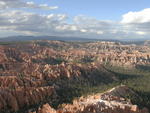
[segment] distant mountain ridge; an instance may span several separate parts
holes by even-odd
[[[68,37],[54,36],[9,36],[11,37],[0,38],[0,42],[5,41],[24,41],[39,40],[53,40],[68,41],[116,41],[118,40],[108,39],[93,39],[87,38],[73,37]]]
[[[0,38],[0,42],[16,42],[25,41],[40,40],[52,40],[67,41],[77,41],[86,42],[101,41],[106,41],[115,42],[119,42],[123,44],[130,44],[143,45],[147,45],[147,41],[148,43],[150,40],[142,39],[144,40],[124,40],[108,39],[100,39],[92,38],[94,39],[90,38],[86,38],[76,37],[71,37],[65,36],[67,37],[62,36],[64,37],[58,36],[10,36],[8,37]]]

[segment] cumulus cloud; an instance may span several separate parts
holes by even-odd
[[[0,29],[2,30],[6,30],[8,29],[13,31],[30,32],[34,34],[38,33],[38,34],[42,33],[44,34],[48,33],[50,34],[54,32],[56,32],[56,27],[64,23],[64,20],[66,16],[65,14],[57,14],[45,15],[41,15],[33,13],[26,12],[18,10],[12,11],[1,11],[0,14]]]
[[[16,8],[29,8],[38,9],[53,10],[58,8],[58,6],[50,6],[47,4],[37,4],[31,1],[32,2],[25,2],[21,0],[0,0],[0,9]]]
[[[9,11],[0,11],[0,30],[6,30],[16,31],[24,33],[38,35],[38,34],[43,35],[55,35],[80,36],[86,36],[91,37],[91,36],[103,34],[104,32],[108,31],[111,25],[112,24],[102,21],[95,20],[94,26],[93,23],[88,17],[83,17],[88,19],[83,23],[82,21],[79,20],[75,20],[76,18],[80,18],[82,20],[82,18],[80,17],[75,17],[74,21],[73,22],[72,24],[68,24],[67,22],[68,16],[65,14],[54,14],[42,15],[34,13],[17,10],[11,10]],[[81,26],[81,21],[82,23],[82,25]]]
[[[141,11],[137,12],[128,12],[128,13],[123,15],[123,18],[121,22],[124,23],[129,23],[127,24],[132,23],[143,23],[150,22],[150,8],[148,8]]]
[[[133,32],[138,35],[144,35],[142,36],[150,35],[150,8],[147,8],[140,11],[136,12],[129,12],[123,15],[122,17],[123,17],[121,21],[121,24],[124,25],[122,26],[128,30],[126,31]]]
[[[148,13],[149,9],[147,9],[137,12],[130,12],[126,14],[124,14],[121,21],[116,22],[114,21],[98,20],[94,18],[82,15],[76,16],[73,19],[71,23],[68,23],[68,20],[69,16],[65,14],[52,14],[52,13],[45,15],[37,14],[39,13],[28,12],[21,10],[17,9],[15,10],[1,10],[0,13],[0,32],[5,31],[13,32],[18,33],[30,35],[49,35],[66,36],[96,38],[118,39],[135,38],[133,37],[138,38],[148,37],[150,33],[150,23]],[[5,0],[0,0],[0,4],[6,5],[3,4],[7,4],[7,7],[11,8],[16,7],[25,8],[23,7],[33,8],[37,8],[48,9],[49,6],[45,4],[46,5],[38,5],[32,2],[30,2],[22,3],[22,6],[17,6],[15,5],[17,1],[18,1],[19,5],[20,0]],[[11,4],[13,5],[8,5],[9,2],[13,3]]]

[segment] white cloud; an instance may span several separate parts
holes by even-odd
[[[87,31],[88,30],[84,29],[79,30],[84,33],[87,32]]]
[[[72,24],[68,24],[66,19],[68,19],[68,16],[65,14],[56,14],[42,15],[29,12],[22,11],[18,10],[14,10],[10,11],[0,11],[0,30],[5,30],[9,29],[9,31],[21,32],[25,34],[28,33],[38,35],[38,34],[45,35],[63,35],[78,36],[78,37],[87,35],[85,36],[99,35],[103,34],[104,31],[108,31],[107,30],[106,26],[107,22],[103,22],[96,20],[98,21],[94,23],[95,25],[92,24],[92,22],[87,24],[86,20],[85,20],[84,26],[80,25],[82,24],[76,24],[74,21]],[[95,26],[96,23],[100,25]]]
[[[139,31],[135,32],[140,35],[145,35],[147,33],[145,32]]]
[[[22,10],[22,11],[18,9],[15,10],[1,10],[0,13],[0,35],[2,31],[4,31],[13,32],[21,34],[32,35],[48,35],[69,36],[79,37],[96,38],[102,38],[117,39],[134,38],[139,38],[148,37],[150,33],[150,23],[147,15],[146,19],[137,19],[138,18],[145,18],[140,16],[139,17],[139,12],[143,12],[142,11],[136,12],[137,18],[135,22],[135,18],[134,16],[130,16],[130,19],[127,19],[128,17],[124,15],[132,15],[130,13],[124,14],[123,19],[119,22],[110,21],[102,20],[97,20],[97,19],[82,15],[76,16],[74,18],[71,23],[68,23],[68,20],[69,16],[65,14],[56,14],[50,13],[52,14],[43,15],[31,12],[26,12]],[[27,1],[28,7],[32,7],[36,8],[37,6],[37,5],[33,2],[28,2]],[[38,6],[39,7],[48,7],[48,5],[44,4],[46,5],[42,5]],[[18,0],[13,0],[11,1],[15,2]],[[4,1],[0,0],[0,5],[2,1],[3,2]],[[12,0],[6,0],[8,2]]]
[[[148,37],[150,34],[150,8],[147,8],[140,11],[136,12],[129,12],[123,15],[122,17],[123,17],[120,23],[122,24],[122,28],[127,32],[129,33],[133,33],[139,36],[143,36]]]
[[[66,20],[68,16],[65,14],[48,14],[50,15],[46,15],[47,19],[54,20],[58,20],[62,21]]]
[[[129,24],[130,23],[141,23],[150,22],[150,8],[148,8],[141,11],[137,12],[128,12],[128,13],[123,15],[123,19],[122,19],[121,23]]]
[[[31,1],[32,2],[24,2],[21,0],[0,0],[0,9],[16,8],[27,8],[40,9],[49,10],[53,10],[58,8],[58,6],[50,6],[47,4],[37,4]]]
[[[97,31],[97,34],[103,34],[103,31]]]

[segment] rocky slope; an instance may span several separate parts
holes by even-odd
[[[133,105],[130,101],[125,98],[125,95],[129,94],[131,95],[138,96],[137,94],[127,87],[125,86],[118,86],[102,94],[98,94],[93,96],[89,96],[85,98],[82,97],[77,100],[75,100],[74,99],[73,104],[69,104],[63,105],[63,107],[56,110],[50,107],[49,104],[46,104],[44,105],[35,112],[33,113],[149,113],[148,109],[144,108],[140,109],[137,105]],[[33,112],[28,112],[31,113]]]
[[[23,88],[12,89],[2,88],[0,90],[0,111],[3,112],[8,110],[9,111],[15,112],[26,107],[33,105],[38,104],[48,98],[45,98],[51,96],[55,92],[53,87],[40,87],[36,88],[30,87],[25,87]]]

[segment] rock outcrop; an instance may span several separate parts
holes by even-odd
[[[118,86],[120,87],[116,87],[102,94],[98,94],[93,96],[89,96],[85,98],[81,97],[80,99],[76,100],[73,101],[73,104],[66,104],[62,105],[62,108],[60,108],[57,110],[55,110],[52,108],[47,104],[43,105],[37,112],[34,113],[149,113],[148,109],[145,108],[141,109],[136,105],[134,105],[128,100],[127,100],[121,96],[123,96],[129,93],[136,95],[136,93],[132,91],[132,90],[125,86]]]

